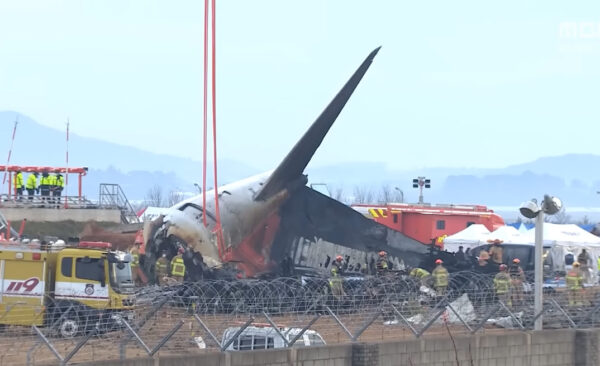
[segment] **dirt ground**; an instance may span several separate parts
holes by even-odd
[[[184,321],[183,325],[157,354],[162,355],[179,354],[191,354],[217,351],[217,346],[193,317],[183,311],[161,311],[139,331],[140,336],[148,348],[152,349],[180,320]],[[29,352],[33,365],[57,365],[57,359],[39,337],[28,328],[10,327],[0,333],[0,365],[27,365],[27,356]],[[106,333],[88,341],[70,361],[79,362],[118,359],[120,354],[120,344],[127,336],[127,330]],[[358,339],[363,342],[369,342],[417,339],[406,325],[401,322],[393,325],[384,325],[384,319],[380,316]],[[321,333],[327,344],[346,343],[351,341],[346,333],[333,317],[323,315],[309,328]],[[227,327],[241,326],[250,317],[232,317],[224,315],[201,316],[201,318],[214,335],[220,340],[223,332]],[[447,328],[442,324],[436,324],[426,331],[422,337],[448,336],[449,330],[453,336],[469,334],[464,326],[453,324]],[[272,317],[273,322],[279,326],[296,327],[305,327],[315,315],[295,315]],[[373,315],[358,314],[339,317],[351,333],[356,333]],[[49,337],[50,341],[61,356],[66,357],[83,337],[71,340]],[[131,338],[126,347],[126,358],[148,357],[146,352],[135,339]],[[504,333],[512,330],[486,327],[478,332]],[[207,349],[200,349],[193,339],[200,335],[207,345]],[[267,319],[261,316],[256,316],[252,325],[267,325]],[[419,325],[414,327],[420,329]]]

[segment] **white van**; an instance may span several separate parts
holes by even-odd
[[[285,344],[283,340],[276,330],[269,326],[261,327],[253,326],[248,326],[226,349],[232,351],[252,350],[265,349],[284,348]],[[306,330],[300,338],[294,343],[294,347],[299,347],[325,345],[325,341],[320,334],[313,330]],[[285,327],[279,329],[289,343],[294,338],[301,332],[302,328],[289,328]],[[221,345],[225,344],[239,331],[241,327],[230,327],[224,331]]]

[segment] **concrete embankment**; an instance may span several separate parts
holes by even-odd
[[[295,365],[302,366],[375,366],[383,365],[458,366],[547,366],[552,365],[571,366],[591,366],[600,364],[600,330],[548,330],[537,332],[524,332],[508,331],[504,333],[467,336],[456,336],[453,340],[448,337],[425,338],[416,340],[376,343],[360,343],[324,346],[320,347],[237,352],[214,353],[180,356],[157,356],[153,359],[147,358],[87,363],[84,365],[93,366],[117,365],[126,366],[227,366],[258,365],[281,366]]]

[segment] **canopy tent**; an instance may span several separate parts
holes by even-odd
[[[496,241],[496,240],[500,241],[504,244],[526,244],[529,242],[527,237],[521,232],[512,226],[502,226],[494,231],[488,234],[488,242]]]
[[[585,248],[588,253],[590,261],[587,263],[590,278],[595,282],[596,276],[596,266],[597,260],[600,256],[600,237],[599,237],[588,232],[577,225],[571,224],[560,224],[544,223],[543,241],[544,247],[549,247],[549,254],[550,258],[546,257],[545,264],[550,265],[554,270],[565,271],[565,255],[572,254],[576,260],[579,255]],[[535,228],[531,228],[526,235],[533,245],[535,242]]]
[[[444,249],[450,252],[457,252],[460,245],[465,249],[473,248],[486,243],[487,236],[490,232],[483,224],[472,224],[463,230],[445,238],[444,241]]]

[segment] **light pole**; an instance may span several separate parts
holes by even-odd
[[[396,187],[395,186],[395,190],[399,191],[401,195],[401,202],[399,203],[404,203],[404,194],[402,190],[400,188]]]
[[[419,188],[420,192],[419,195],[419,199],[418,203],[423,205],[423,188],[429,188],[431,187],[430,183],[430,179],[425,179],[427,178],[421,176],[414,179],[413,180],[413,188]]]
[[[560,211],[562,207],[562,202],[558,198],[545,195],[540,208],[535,199],[521,204],[520,209],[520,213],[527,218],[531,219],[536,218],[535,229],[535,243],[534,298],[534,314],[539,315],[543,310],[543,232],[544,214],[553,215]],[[541,314],[535,321],[534,330],[543,330],[543,318]]]
[[[194,183],[194,185],[198,190],[200,195],[201,193],[202,195],[202,189],[199,185],[198,183]]]

